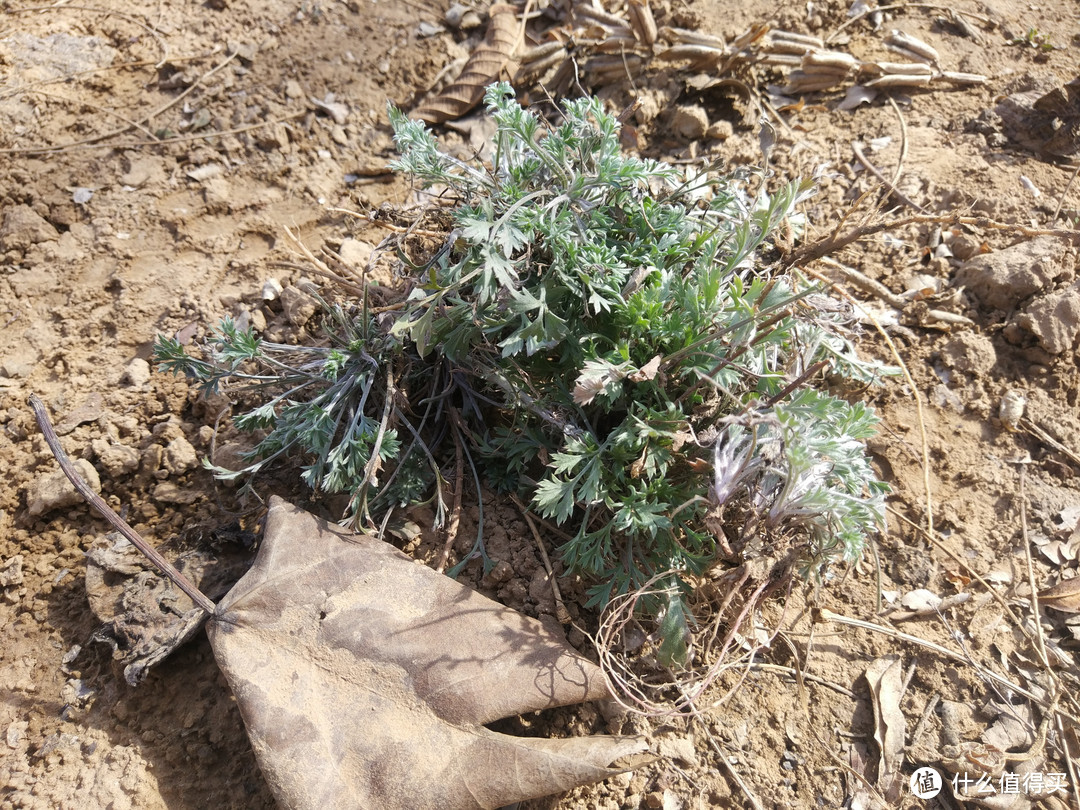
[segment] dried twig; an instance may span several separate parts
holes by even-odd
[[[902,632],[890,627],[847,617],[820,607],[816,612],[818,617],[824,621],[830,621],[878,633],[931,650],[950,660],[973,667],[981,678],[1011,690],[1044,708],[1049,710],[1053,707],[1053,703],[976,662],[968,656],[922,638]],[[1080,719],[1058,708],[1055,710],[1075,723],[1080,723]]]
[[[44,403],[36,394],[31,394],[28,401],[45,441],[61,468],[76,490],[97,512],[151,561],[154,566],[192,600],[196,606],[211,614],[215,612],[215,604],[109,507],[107,503],[84,481],[63,449],[48,417]]]
[[[1065,188],[1060,196],[1054,213],[1049,223],[1053,225],[1057,220],[1061,212],[1063,205],[1068,193],[1080,172],[1080,163],[1078,163],[1073,172]]]
[[[1030,591],[1029,599],[1031,604],[1032,616],[1035,627],[1035,648],[1044,670],[1052,681],[1056,681],[1047,657],[1046,644],[1040,615],[1038,591],[1036,585],[1028,531],[1026,509],[1026,462],[1020,462],[1019,467],[1019,492],[1021,529],[1022,543],[1024,550],[1028,583]]]
[[[1068,240],[1075,243],[1080,242],[1080,230],[1056,228],[1034,228],[1012,223],[1005,223],[984,217],[967,216],[955,212],[941,215],[916,215],[860,225],[842,236],[834,234],[790,253],[783,259],[786,266],[801,265],[820,258],[867,236],[915,224],[935,224],[955,226],[962,225],[1004,231],[1030,237],[1047,235]]]
[[[893,181],[888,180],[876,166],[870,162],[863,152],[861,146],[858,141],[852,141],[851,145],[854,153],[861,165],[865,168],[876,178],[881,182],[890,193],[906,205],[919,211],[925,213],[925,209],[897,188]]]
[[[700,724],[717,756],[716,760],[724,769],[742,792],[753,810],[764,810],[763,806],[733,766],[730,755],[723,749],[706,724],[702,715],[698,710],[694,709],[694,717]]]
[[[1056,439],[1040,426],[1035,423],[1029,418],[1025,417],[1020,420],[1020,426],[1024,428],[1029,433],[1064,455],[1080,467],[1080,455],[1071,450]]]
[[[308,111],[302,111],[278,118],[235,127],[221,130],[210,130],[183,135],[126,143],[114,144],[115,149],[125,149],[201,140],[208,140],[212,138],[238,134],[295,120],[306,116]]]
[[[358,296],[362,296],[366,293],[362,286],[332,271],[326,264],[316,257],[306,245],[286,226],[282,226],[288,238],[294,246],[312,265],[309,269],[318,275],[327,279],[342,287],[346,290]]]
[[[816,675],[804,672],[800,674],[793,668],[780,665],[755,662],[751,664],[751,669],[757,671],[780,673],[789,675],[797,680],[800,676],[803,681],[815,683],[830,689],[853,700],[857,699],[856,695],[850,690],[839,684]]]

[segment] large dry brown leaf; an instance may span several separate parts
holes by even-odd
[[[423,104],[410,115],[433,125],[459,118],[478,104],[488,86],[513,72],[510,66],[518,38],[517,8],[508,4],[495,4],[489,10],[490,20],[484,41],[472,53],[455,82],[436,97]]]
[[[487,730],[482,724],[510,715],[609,696],[600,671],[544,626],[412,561],[388,544],[334,527],[276,498],[271,504],[265,538],[254,566],[219,604],[207,629],[216,657],[236,696],[259,763],[281,804],[293,808],[370,808],[374,810],[493,808],[600,780],[619,771],[610,763],[645,750],[641,739],[598,736],[555,740],[512,737]]]
[[[875,722],[875,739],[879,747],[880,755],[876,787],[893,807],[899,801],[902,782],[901,768],[903,763],[905,742],[905,719],[899,705],[902,694],[903,673],[900,658],[896,656],[884,656],[873,661],[867,669],[865,675],[871,690]]]

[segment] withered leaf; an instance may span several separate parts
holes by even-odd
[[[627,373],[625,365],[618,366],[606,360],[601,359],[586,361],[576,381],[573,396],[575,403],[582,405],[586,405],[590,403],[598,396],[623,379]]]
[[[479,103],[487,87],[509,73],[511,60],[518,39],[517,8],[508,4],[495,4],[489,9],[490,19],[484,41],[473,51],[455,82],[436,97],[427,101],[412,112],[411,116],[431,124],[438,124],[461,117]]]
[[[629,375],[629,379],[633,382],[638,383],[653,380],[658,374],[662,359],[662,356],[658,354],[642,367]]]
[[[234,692],[261,768],[282,805],[293,808],[369,808],[378,810],[492,808],[594,782],[618,772],[610,763],[645,750],[641,739],[598,736],[563,739],[518,738],[493,732],[482,725],[510,715],[609,696],[601,672],[547,627],[411,560],[387,543],[346,532],[276,498],[271,501],[265,537],[254,566],[219,604],[207,628],[215,655]]]
[[[88,600],[94,614],[103,624],[94,634],[93,639],[113,647],[113,657],[124,665],[125,678],[133,687],[142,681],[150,669],[195,635],[203,625],[207,615],[166,579],[147,568],[146,560],[133,545],[116,533],[109,533],[95,542],[87,552],[85,581]],[[199,545],[184,550],[177,560],[177,568],[211,599],[223,596],[250,566],[252,554],[239,546],[231,545],[211,550]],[[163,547],[175,554],[177,542],[169,541]]]
[[[1073,577],[1043,590],[1038,593],[1039,602],[1045,606],[1061,612],[1070,613],[1080,613],[1080,577]]]
[[[875,739],[879,747],[880,755],[876,787],[890,803],[898,803],[903,781],[901,771],[904,757],[905,737],[905,719],[899,705],[902,694],[903,673],[899,656],[885,656],[872,662],[865,673],[872,694],[875,723]]]

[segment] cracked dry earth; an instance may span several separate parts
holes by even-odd
[[[25,404],[31,391],[48,401],[68,450],[113,506],[155,543],[171,542],[174,553],[242,554],[258,523],[198,462],[212,452],[221,464],[238,448],[223,401],[206,399],[148,364],[155,333],[203,336],[222,315],[233,315],[270,337],[301,339],[313,313],[303,289],[316,279],[285,233],[360,267],[383,231],[334,209],[364,211],[408,200],[408,184],[384,172],[393,150],[383,111],[387,99],[411,109],[448,65],[475,45],[487,10],[482,6],[456,30],[444,24],[447,8],[430,0],[106,2],[91,6],[0,5],[0,586],[0,808],[255,808],[272,806],[229,691],[201,634],[155,668],[139,687],[128,686],[89,606],[86,552],[106,535],[106,525],[55,482],[55,467]],[[731,38],[758,23],[823,37],[843,28],[842,48],[859,58],[883,59],[882,32],[899,27],[933,45],[949,69],[985,75],[986,84],[896,91],[845,111],[843,89],[781,99],[765,88],[784,80],[773,67],[754,70],[778,110],[771,161],[779,176],[816,177],[820,191],[807,206],[811,241],[832,232],[859,197],[881,189],[852,147],[897,187],[880,218],[971,214],[966,225],[913,221],[859,239],[807,267],[836,279],[882,321],[912,376],[866,392],[884,419],[871,450],[893,490],[889,531],[869,558],[815,594],[796,593],[761,619],[785,628],[732,697],[695,719],[643,719],[594,705],[523,717],[499,728],[524,734],[644,733],[661,758],[639,771],[528,806],[582,808],[1077,806],[1066,755],[1080,753],[1072,721],[1041,729],[1048,679],[1031,642],[1025,544],[1039,589],[1076,576],[1080,537],[1079,296],[1075,238],[1080,188],[1069,186],[1080,10],[1072,0],[970,2],[967,35],[937,6],[913,5],[851,22],[847,4],[695,1],[653,6],[659,22]],[[613,110],[642,97],[631,146],[673,161],[720,157],[730,165],[761,163],[759,128],[731,96],[717,94],[674,68],[601,88]],[[466,569],[466,582],[532,616],[553,613],[551,593],[527,527],[514,507],[486,496],[493,574]],[[946,774],[995,768],[999,774],[1065,773],[1069,791],[1019,791],[991,798],[914,798],[906,781],[923,764]],[[1076,644],[1068,613],[1042,609],[1052,673],[1075,696]],[[821,617],[810,605],[939,644],[954,654]],[[304,505],[307,496],[295,478],[283,473],[264,487]],[[841,274],[837,262],[884,286],[902,310]],[[909,617],[922,589],[950,601],[940,611]],[[585,588],[567,577],[562,590],[584,628],[596,621],[574,604]],[[998,408],[1005,396],[1027,401],[1014,431]],[[981,667],[1023,687],[1036,701],[985,680]],[[430,560],[441,541],[423,536],[408,550]],[[867,328],[864,351],[888,360],[886,344]],[[883,705],[895,731],[888,742],[874,738]],[[928,486],[938,543],[926,540]],[[732,671],[717,687],[722,695],[744,674]],[[570,642],[588,651],[585,634],[572,630]],[[271,278],[282,292],[264,299]]]

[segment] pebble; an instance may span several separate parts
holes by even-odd
[[[957,283],[965,286],[968,292],[986,306],[1007,312],[1032,295],[1048,288],[1054,279],[1068,271],[1061,259],[1062,249],[1055,237],[1043,236],[1011,246],[1002,250],[976,256],[963,264],[956,273]]]
[[[314,315],[317,309],[314,299],[296,287],[291,286],[282,290],[281,295],[282,307],[286,318],[291,325],[298,327],[304,326]]]
[[[58,421],[55,427],[55,432],[61,436],[69,434],[82,424],[97,421],[102,415],[104,411],[104,402],[100,393],[93,392],[77,407],[64,415],[62,419]]]
[[[152,374],[151,368],[148,362],[141,358],[134,358],[126,366],[121,375],[120,382],[125,385],[129,385],[137,389],[143,389],[149,384]]]
[[[706,136],[711,139],[723,141],[731,137],[734,133],[734,128],[732,123],[727,120],[721,119],[710,124],[706,132]]]
[[[138,467],[140,458],[137,450],[122,444],[113,444],[103,439],[97,439],[92,442],[92,448],[99,463],[110,478],[120,478],[135,471]]]
[[[344,262],[354,269],[359,269],[366,268],[373,251],[373,246],[369,243],[361,240],[350,238],[345,238],[340,247],[339,254]]]
[[[157,158],[141,156],[129,158],[128,170],[118,178],[122,185],[133,189],[141,187],[152,181],[164,180],[166,175],[163,161]]]
[[[250,324],[252,329],[257,333],[261,333],[266,330],[267,323],[266,318],[261,309],[255,309],[250,311]]]
[[[176,504],[190,504],[196,501],[200,496],[198,490],[191,488],[183,488],[172,482],[165,481],[155,486],[152,495],[155,500],[160,502]]]
[[[59,508],[81,504],[84,500],[76,491],[62,470],[56,470],[35,480],[27,487],[27,502],[29,514],[34,517],[42,515]],[[73,462],[76,469],[94,492],[100,493],[101,489],[100,479],[97,471],[89,461],[79,458]]]
[[[0,250],[11,250],[24,251],[33,245],[58,239],[59,234],[56,228],[27,205],[17,205],[11,207],[5,212],[2,225],[0,225]]]
[[[16,554],[4,562],[0,568],[0,588],[4,589],[22,584],[24,580],[23,575],[23,566],[24,558],[22,554]]]
[[[261,294],[263,301],[273,301],[278,299],[284,289],[281,284],[277,279],[271,278],[264,282]]]
[[[172,474],[181,474],[199,465],[199,460],[197,452],[191,443],[185,437],[177,437],[168,443],[164,451],[164,467]]]
[[[1065,289],[1047,295],[1039,299],[1027,308],[1017,319],[1018,325],[1035,336],[1043,349],[1051,355],[1059,355],[1077,346],[1080,338],[1080,281]]]
[[[977,377],[988,374],[997,362],[996,350],[991,339],[984,335],[972,333],[960,333],[947,341],[942,348],[941,357],[946,366]]]
[[[697,106],[679,106],[674,110],[671,123],[671,130],[677,137],[687,140],[698,140],[704,137],[709,127],[708,117],[704,109]]]
[[[664,736],[656,740],[656,752],[662,757],[677,760],[686,766],[693,767],[697,765],[697,757],[693,740],[680,736]]]
[[[1019,423],[1024,414],[1027,402],[1026,397],[1022,391],[1015,389],[1010,389],[1003,396],[999,404],[999,418],[1005,428],[1010,431],[1019,431]]]
[[[152,475],[156,473],[161,466],[164,454],[164,448],[160,445],[155,443],[149,445],[143,450],[140,461],[140,472],[146,475]]]

